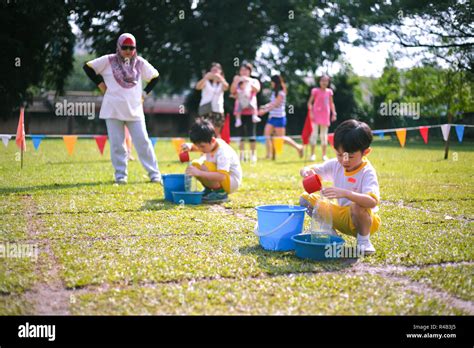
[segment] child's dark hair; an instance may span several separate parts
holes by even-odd
[[[205,120],[199,120],[191,126],[189,135],[191,142],[195,144],[204,143],[211,143],[213,137],[215,137],[215,130],[213,126],[209,121]]]
[[[286,94],[287,90],[287,88],[285,83],[284,80],[281,75],[274,75],[271,77],[271,81],[274,82],[275,85],[273,90],[275,93],[275,95],[278,95],[279,91],[283,90]]]
[[[252,73],[253,69],[253,65],[250,63],[246,61],[244,61],[241,65],[240,67],[242,68],[243,67],[249,70],[250,72],[250,76]]]
[[[217,67],[221,72],[222,76],[225,76],[223,69],[221,64],[217,62],[212,62],[210,66],[209,71],[214,67]]]
[[[360,151],[362,152],[369,148],[371,143],[373,139],[372,131],[370,127],[365,123],[354,119],[350,119],[343,122],[336,128],[334,136],[334,145],[335,149],[342,148],[346,152],[352,153]]]

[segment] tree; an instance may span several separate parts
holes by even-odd
[[[0,113],[4,116],[8,116],[13,108],[18,107],[32,97],[32,87],[44,87],[53,88],[59,91],[63,90],[65,78],[72,69],[72,56],[75,39],[68,21],[68,7],[62,2],[54,0],[45,0],[40,2],[34,1],[13,2],[3,3],[0,8],[0,21],[2,25],[2,30],[0,34],[0,46],[8,48],[1,54],[0,71],[2,78],[0,82]]]
[[[473,51],[474,45],[473,2],[469,0],[442,0],[438,1],[420,0],[416,1],[408,0],[395,0],[382,2],[374,0],[360,0],[356,7],[353,2],[340,1],[341,13],[344,13],[348,24],[358,29],[362,39],[357,43],[363,43],[368,45],[383,42],[392,42],[407,48],[418,48],[424,54],[428,53],[427,57],[433,58],[445,61],[448,65],[457,69],[470,72],[468,78],[473,79],[474,67]]]
[[[348,119],[359,119],[369,123],[371,122],[364,110],[361,96],[361,92],[359,88],[359,79],[353,73],[349,64],[343,64],[343,67],[340,72],[335,75],[332,79],[332,83],[334,84],[334,101],[337,113],[337,121],[332,128],[335,128],[340,123]]]

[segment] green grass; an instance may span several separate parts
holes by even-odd
[[[405,274],[414,280],[421,282],[435,288],[446,291],[465,300],[474,301],[474,287],[473,283],[474,273],[474,265],[465,265],[453,266],[449,265],[444,267],[429,268],[415,271],[407,271]]]
[[[178,206],[163,201],[163,189],[158,185],[149,183],[145,172],[138,161],[129,163],[129,185],[118,186],[113,183],[113,170],[106,147],[104,156],[100,155],[93,140],[79,140],[73,156],[68,155],[62,140],[46,140],[42,142],[39,151],[34,151],[31,142],[24,159],[25,167],[20,171],[15,144],[0,148],[0,243],[37,243],[40,247],[39,260],[4,258],[0,264],[0,315],[34,313],[35,286],[53,281],[62,284],[66,293],[75,295],[77,301],[70,303],[70,314],[434,314],[470,314],[465,308],[456,307],[444,298],[427,297],[413,290],[419,283],[465,301],[473,301],[472,282],[474,251],[474,188],[472,184],[472,165],[474,158],[474,146],[469,142],[452,144],[450,160],[443,160],[443,143],[433,141],[428,145],[411,142],[403,149],[390,140],[375,140],[370,158],[378,172],[382,203],[380,211],[383,226],[372,239],[377,251],[374,256],[351,262],[344,261],[316,262],[298,259],[293,252],[271,252],[263,250],[253,232],[256,216],[255,207],[264,204],[297,204],[302,190],[299,170],[305,163],[297,158],[296,151],[287,147],[276,161],[261,161],[256,165],[243,163],[244,181],[242,188],[220,207],[198,206]],[[179,162],[170,141],[157,143],[155,148],[162,173],[182,173],[186,167]],[[401,267],[396,278],[373,274],[370,270],[380,270],[391,266]],[[400,276],[415,285],[408,287],[399,280]],[[263,146],[259,144],[259,155],[264,156]],[[348,244],[355,243],[353,238],[345,237]],[[47,303],[48,298],[36,299]]]

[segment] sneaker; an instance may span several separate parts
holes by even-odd
[[[325,154],[322,158],[324,162],[329,160],[329,159]]]
[[[252,164],[256,164],[258,159],[257,160],[257,156],[256,154],[252,154],[251,157],[251,162]]]
[[[222,189],[218,189],[220,190],[215,190],[210,193],[207,195],[202,197],[203,202],[206,203],[220,203],[227,202],[228,200],[228,194]]]
[[[316,162],[316,155],[314,154],[310,156],[310,161],[314,162],[315,160]]]
[[[261,122],[261,118],[256,115],[252,115],[252,121],[253,123],[257,123]]]
[[[115,181],[115,183],[120,185],[127,184],[127,178],[125,177],[121,178],[117,178]]]
[[[204,198],[209,195],[209,194],[213,192],[213,190],[209,188],[205,187],[203,191],[202,192],[203,194],[202,199],[206,199]]]
[[[163,182],[161,174],[159,174],[155,176],[150,179],[151,182],[154,183],[158,183],[163,186]]]
[[[241,152],[240,153],[240,162],[244,162],[246,160],[245,156],[245,152],[243,151]]]
[[[357,243],[357,247],[360,249],[364,256],[368,256],[373,254],[375,253],[375,249],[373,245],[370,240],[358,240]]]
[[[235,127],[237,128],[241,126],[242,124],[242,122],[240,118],[239,118],[237,119],[236,119],[235,123]]]

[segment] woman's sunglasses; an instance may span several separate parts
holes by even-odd
[[[131,50],[131,51],[135,50],[136,47],[132,46],[121,46],[121,49],[125,51],[126,50]]]

